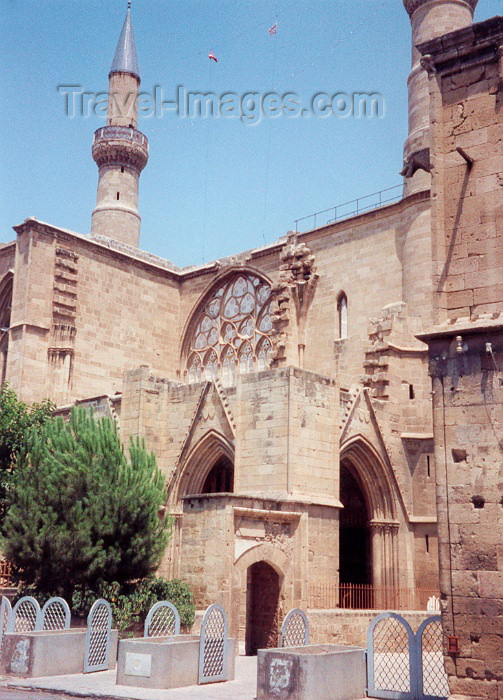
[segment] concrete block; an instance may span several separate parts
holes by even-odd
[[[257,700],[354,700],[364,697],[366,682],[365,649],[340,645],[323,644],[281,649],[267,649],[258,651],[257,680]]]
[[[124,639],[120,640],[116,684],[121,685],[148,688],[164,689],[198,685],[200,636],[196,635],[179,635],[172,637],[163,637]],[[228,680],[233,680],[235,676],[235,664],[236,640],[230,637],[227,641],[227,666]]]
[[[51,676],[83,673],[85,650],[86,628],[76,629],[9,633],[5,634],[2,648],[1,673],[25,678]],[[114,669],[116,665],[118,640],[118,630],[112,630],[109,654],[109,669]]]

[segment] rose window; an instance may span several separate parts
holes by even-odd
[[[198,317],[189,347],[187,367],[188,381],[192,383],[219,377],[225,385],[233,385],[237,374],[263,370],[269,367],[272,347],[270,337],[272,328],[271,315],[271,290],[269,284],[253,274],[247,274],[234,277],[218,289],[207,302]]]

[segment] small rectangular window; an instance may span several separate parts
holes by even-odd
[[[117,192],[117,200],[120,200],[120,194],[121,193]]]

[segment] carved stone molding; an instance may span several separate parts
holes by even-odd
[[[295,307],[298,333],[298,342],[299,348],[305,346],[304,329],[308,309],[313,297],[318,277],[315,265],[315,258],[304,242],[298,243],[296,235],[290,235],[280,255],[281,262],[278,280],[272,288],[273,297],[272,314],[273,335],[272,367],[282,366],[286,361],[288,340],[291,333],[290,324],[292,320],[291,308]]]

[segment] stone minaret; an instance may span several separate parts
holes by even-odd
[[[408,137],[404,146],[404,168],[401,174],[404,175],[405,195],[430,187],[431,181],[429,172],[430,166],[430,104],[427,72],[421,63],[421,56],[416,45],[442,35],[468,26],[472,23],[474,10],[479,0],[402,0],[411,19],[412,31],[412,68],[408,81]]]
[[[138,212],[138,195],[139,177],[148,160],[148,139],[136,128],[138,115],[137,98],[140,79],[129,1],[126,16],[109,75],[109,95],[107,125],[95,131],[92,154],[99,170],[99,175],[96,206],[92,215],[91,233],[102,235],[138,248],[139,243],[141,218]]]

